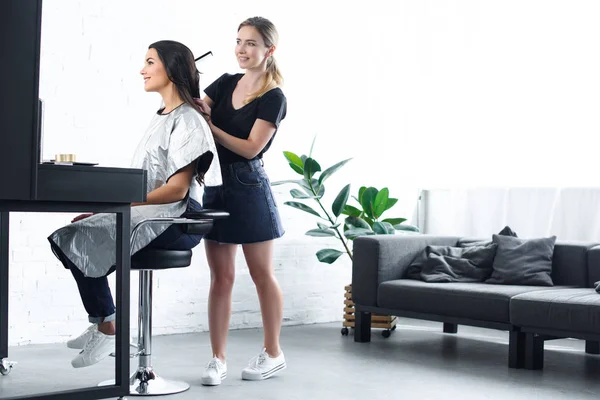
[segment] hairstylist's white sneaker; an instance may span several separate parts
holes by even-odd
[[[212,386],[219,385],[227,376],[227,368],[226,363],[221,362],[220,358],[213,357],[206,366],[205,370],[201,377],[201,382],[203,385]]]
[[[96,329],[97,331],[97,324],[92,324],[82,333],[78,337],[68,340],[66,344],[68,348],[75,349],[79,349],[79,350],[83,349],[85,345]]]
[[[108,357],[111,352],[115,351],[115,335],[106,335],[96,329],[92,334],[90,338],[85,345],[83,349],[71,362],[74,368],[80,368],[90,366]]]
[[[284,355],[282,351],[277,357],[270,357],[264,348],[256,357],[251,359],[249,364],[242,372],[242,379],[247,380],[263,380],[272,377],[286,368],[286,363]]]

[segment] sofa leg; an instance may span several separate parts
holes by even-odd
[[[523,332],[515,331],[511,331],[509,334],[509,355],[508,364],[509,368],[513,368],[517,369],[525,367],[525,335]]]
[[[543,338],[536,334],[527,332],[525,335],[525,368],[531,370],[539,370],[543,369],[544,355],[544,342]]]
[[[600,354],[600,342],[598,341],[590,341],[586,340],[585,347],[585,352],[588,354]]]
[[[370,342],[371,338],[371,313],[367,312],[355,312],[355,319],[354,342]]]
[[[443,325],[443,332],[445,333],[449,333],[453,334],[457,333],[457,324],[448,323],[444,322]]]

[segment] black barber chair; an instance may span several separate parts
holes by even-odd
[[[167,380],[158,376],[152,366],[152,285],[153,271],[187,267],[191,264],[192,250],[167,250],[152,248],[145,248],[132,256],[131,263],[131,270],[139,270],[138,342],[136,346],[137,350],[131,357],[139,356],[139,360],[137,369],[130,378],[130,396],[147,396],[164,395],[178,393],[189,389],[189,384],[184,382]],[[183,224],[183,228],[188,234],[201,235],[207,234],[212,228],[214,220],[229,217],[227,212],[215,210],[204,210],[195,212],[186,212],[183,218],[152,218],[144,220],[137,224],[132,231],[131,244],[134,242],[140,227],[146,224]],[[114,379],[98,384],[101,386],[114,384]]]
[[[130,376],[130,396],[147,396],[164,395],[178,393],[189,389],[189,384],[184,382],[167,380],[160,377],[153,370],[151,357],[152,351],[152,285],[153,271],[187,267],[191,264],[192,250],[168,250],[152,248],[144,248],[131,257],[131,270],[139,270],[138,344],[132,346],[138,350],[131,357],[139,356],[138,369]],[[133,244],[141,226],[148,224],[181,224],[184,231],[189,234],[196,235],[205,235],[212,229],[214,220],[226,218],[230,215],[223,211],[206,209],[200,211],[186,212],[183,217],[175,218],[152,218],[141,221],[132,229],[131,242]],[[207,171],[213,159],[212,152],[207,152],[198,159],[196,168],[198,172]],[[101,386],[114,384],[114,379],[98,384]]]

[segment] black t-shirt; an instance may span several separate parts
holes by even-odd
[[[237,83],[244,74],[237,74],[233,75],[225,73],[209,86],[205,90],[206,95],[214,101],[211,116],[213,124],[230,135],[246,140],[249,136],[256,119],[261,119],[273,123],[277,130],[266,145],[254,159],[260,159],[270,146],[276,134],[280,121],[285,118],[287,106],[286,98],[280,88],[274,88],[240,108],[236,110],[232,104],[232,95]],[[224,165],[240,161],[246,161],[246,158],[216,143],[220,163]]]

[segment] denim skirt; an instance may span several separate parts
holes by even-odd
[[[213,228],[204,238],[222,243],[237,244],[246,244],[267,241],[281,237],[284,233],[279,212],[271,188],[269,179],[264,169],[262,160],[249,160],[221,166],[223,181],[223,186],[204,188],[203,203],[203,209],[216,209],[226,211],[231,215],[227,218],[215,221]]]

